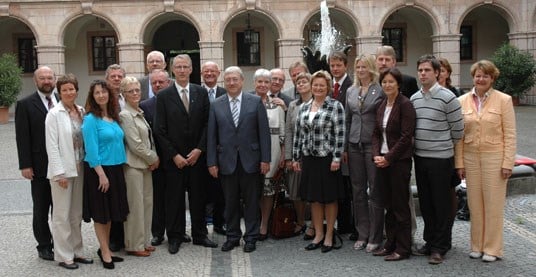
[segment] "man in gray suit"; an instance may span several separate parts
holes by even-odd
[[[163,53],[159,51],[152,51],[147,54],[146,61],[146,66],[149,73],[156,69],[165,70],[166,66],[165,57]],[[152,89],[150,81],[149,75],[139,78],[140,86],[142,92],[141,96],[141,100],[148,99],[156,95],[155,94]]]
[[[233,65],[224,71],[224,81],[228,95],[217,98],[210,107],[207,141],[207,163],[211,176],[215,178],[219,177],[223,186],[225,201],[225,218],[227,226],[227,240],[222,247],[222,251],[229,251],[238,246],[242,233],[240,226],[241,197],[244,204],[244,215],[246,230],[244,236],[244,252],[255,252],[260,225],[259,218],[259,200],[261,195],[260,174],[266,174],[270,169],[271,154],[270,135],[267,114],[260,97],[252,94],[242,92],[244,77],[241,69]]]

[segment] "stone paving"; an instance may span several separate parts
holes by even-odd
[[[436,266],[428,265],[426,257],[412,256],[410,259],[398,262],[384,262],[381,257],[375,257],[362,251],[352,250],[353,243],[345,238],[342,249],[323,254],[318,250],[310,252],[303,249],[306,244],[300,237],[281,240],[270,239],[257,243],[257,251],[247,254],[242,251],[241,247],[229,252],[195,246],[190,243],[182,245],[178,254],[170,255],[167,251],[167,242],[157,248],[156,252],[148,258],[139,258],[128,256],[123,251],[116,254],[125,257],[125,262],[116,264],[116,269],[112,271],[104,270],[96,255],[98,247],[92,224],[82,223],[85,253],[96,261],[91,265],[81,265],[78,270],[68,271],[58,266],[56,262],[45,261],[38,258],[31,229],[31,203],[29,182],[21,179],[17,166],[17,160],[14,136],[14,123],[0,125],[0,175],[0,217],[0,271],[3,276],[140,276],[148,275],[157,276],[360,276],[536,276],[536,195],[517,195],[508,197],[505,210],[504,247],[504,259],[494,263],[486,263],[468,258],[469,246],[469,222],[456,220],[453,231],[453,248],[447,255],[444,263]],[[534,120],[536,107],[516,107],[518,122],[518,152],[525,156],[536,157],[536,148],[533,140],[536,135]],[[209,237],[222,245],[225,239],[222,235],[213,234],[210,226]],[[422,243],[422,220],[419,216],[416,243]]]

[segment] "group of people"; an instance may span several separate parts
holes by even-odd
[[[128,76],[120,65],[112,65],[107,69],[105,79],[92,82],[84,108],[75,104],[79,89],[76,76],[69,74],[56,78],[48,66],[39,67],[34,75],[37,92],[17,102],[15,119],[20,168],[23,176],[31,181],[34,206],[33,227],[39,258],[58,261],[60,266],[69,269],[94,262],[83,254],[81,221],[93,222],[99,245],[98,255],[104,268],[111,269],[124,259],[112,254],[124,247],[128,255],[147,258],[167,236],[169,253],[176,254],[184,242],[211,248],[219,246],[208,237],[206,205],[212,203],[214,231],[226,236],[221,251],[231,251],[244,240],[243,252],[255,252],[257,242],[268,238],[270,215],[277,190],[272,179],[280,171],[285,171],[286,190],[296,209],[295,234],[311,241],[304,249],[328,253],[334,248],[336,230],[341,230],[341,214],[351,214],[353,247],[391,261],[403,260],[412,255],[429,255],[429,264],[441,264],[452,243],[452,228],[456,212],[454,187],[465,177],[471,217],[471,257],[491,262],[503,256],[502,226],[507,179],[511,176],[515,152],[515,117],[511,98],[492,87],[500,72],[491,62],[482,59],[471,67],[474,85],[471,91],[462,95],[451,84],[452,69],[447,60],[424,55],[416,62],[420,89],[415,78],[402,74],[396,67],[396,54],[391,46],[380,46],[375,54],[360,55],[355,59],[353,80],[347,73],[348,60],[343,52],[334,52],[328,59],[331,73],[320,71],[310,74],[305,63],[298,61],[290,65],[289,72],[293,85],[284,91],[285,73],[282,69],[258,69],[254,75],[254,92],[243,91],[245,77],[240,67],[230,66],[223,71],[224,88],[217,85],[220,71],[216,62],[206,62],[201,66],[202,85],[191,84],[192,61],[188,55],[176,55],[171,66],[174,78],[168,76],[164,55],[157,50],[146,55],[149,75],[138,79]],[[412,196],[409,184],[414,163],[421,212],[424,222],[423,247],[412,251],[416,226]],[[191,221],[191,237],[186,234],[185,196],[187,191]],[[311,210],[311,224],[306,226],[305,216],[308,206]],[[240,229],[241,216],[245,222],[245,232]],[[52,205],[52,213],[49,230],[48,215]]]

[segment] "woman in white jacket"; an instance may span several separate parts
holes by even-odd
[[[83,247],[81,231],[83,192],[83,168],[82,163],[84,156],[84,150],[81,130],[82,118],[84,112],[83,108],[74,103],[78,94],[78,81],[74,75],[69,74],[58,78],[56,86],[61,98],[60,102],[48,112],[45,123],[46,127],[46,146],[48,157],[48,169],[47,176],[50,180],[53,206],[53,211],[50,226],[54,241],[55,259],[63,267],[67,269],[78,269],[78,263],[91,264],[94,260],[83,257]]]

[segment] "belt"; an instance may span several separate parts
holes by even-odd
[[[272,135],[281,133],[280,132],[280,128],[269,128],[270,130],[270,134]]]

